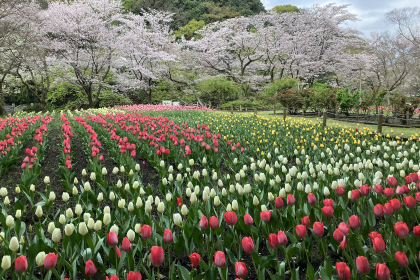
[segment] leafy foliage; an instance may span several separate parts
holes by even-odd
[[[283,13],[293,12],[297,12],[300,10],[297,7],[289,4],[285,5],[278,5],[272,8],[271,10],[276,12],[280,14]]]
[[[239,85],[232,81],[224,77],[217,77],[212,79],[201,81],[196,87],[197,90],[201,92],[200,97],[205,102],[211,102],[212,104],[216,104],[220,105],[226,101],[226,100],[230,100],[237,99],[239,95],[241,90]]]
[[[359,106],[360,94],[358,91],[351,93],[347,86],[336,93],[336,98],[341,110],[344,112],[347,112],[352,108]]]
[[[294,88],[298,86],[299,79],[294,78],[291,78],[287,79],[278,79],[271,83],[265,88],[263,92],[267,95],[269,96],[273,96],[277,94],[280,90]]]
[[[175,31],[174,30],[174,34],[177,38],[181,38],[184,35],[185,39],[189,40],[193,38],[198,39],[202,37],[201,34],[195,32],[201,29],[205,24],[204,20],[202,20],[198,21],[194,19],[189,22],[189,23]]]

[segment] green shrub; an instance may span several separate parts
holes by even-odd
[[[22,111],[27,112],[45,112],[45,108],[46,109],[42,104],[38,103],[34,103],[33,106],[28,106],[23,109],[22,110]]]
[[[114,92],[106,92],[108,93],[104,93],[99,96],[99,107],[111,107],[119,105],[127,105],[132,104],[131,100],[128,98],[122,95],[118,94]]]
[[[347,113],[352,108],[359,106],[360,95],[358,91],[356,91],[353,93],[349,92],[351,91],[346,87],[337,92],[336,95],[336,99],[340,108],[342,112]]]

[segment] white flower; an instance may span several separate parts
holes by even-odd
[[[173,214],[173,216],[174,224],[178,226],[181,224],[182,220],[182,218],[180,214],[178,213],[177,213]]]
[[[44,178],[44,182],[45,184],[49,184],[50,182],[50,177],[49,176],[45,176]]]
[[[46,255],[44,251],[42,251],[38,253],[36,257],[36,264],[41,267],[42,266],[43,266]]]
[[[96,179],[96,173],[94,172],[93,171],[90,175],[90,179],[93,181],[97,180]],[[105,173],[104,175],[106,175]]]

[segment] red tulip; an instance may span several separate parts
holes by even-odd
[[[245,253],[249,254],[253,253],[255,249],[253,241],[251,237],[244,237],[242,240],[242,246]]]
[[[333,236],[334,240],[338,243],[341,243],[342,239],[343,241],[344,236],[340,230],[341,229],[337,229],[333,232]]]
[[[323,223],[319,222],[315,222],[313,225],[313,230],[315,235],[320,236],[320,237],[324,235],[324,227]]]
[[[276,197],[275,201],[275,205],[276,209],[279,209],[283,207],[283,201],[281,197]]]
[[[392,177],[388,177],[387,180],[388,183],[390,187],[394,188],[396,187],[398,183],[396,179],[397,178]]]
[[[397,187],[397,194],[401,195],[405,194],[408,194],[410,191],[407,185],[402,185],[401,187]]]
[[[414,197],[410,196],[407,196],[403,198],[404,202],[408,208],[414,208],[416,204],[416,199],[415,201]]]
[[[169,229],[165,229],[163,237],[163,241],[166,243],[172,243],[173,241],[173,235],[171,230]]]
[[[364,186],[363,184],[360,188],[360,191],[363,196],[365,196],[369,195],[371,187],[369,187],[366,183]]]
[[[405,252],[396,252],[395,254],[395,258],[397,262],[398,262],[400,266],[405,267],[407,267],[409,265],[409,261],[407,257]]]
[[[177,200],[177,204],[178,206],[182,206],[183,205],[182,201],[182,197],[178,197],[176,198]]]
[[[95,275],[97,271],[97,270],[94,264],[91,260],[89,260],[86,262],[85,269],[85,274],[89,277],[91,277]]]
[[[420,226],[415,226],[413,229],[414,234],[418,237],[420,237]]]
[[[348,267],[346,263],[342,262],[338,262],[337,264],[336,262],[336,268],[337,274],[341,280],[347,280],[351,279],[351,272],[349,267]]]
[[[119,248],[117,247],[115,247],[115,250],[118,258],[120,258],[121,254],[121,252]]]
[[[106,280],[119,280],[119,279],[116,275],[112,275],[111,278],[108,278],[108,276],[106,276]]]
[[[308,196],[308,203],[311,205],[315,205],[316,203],[316,198],[314,194],[313,193],[309,193]]]
[[[390,277],[390,271],[388,267],[387,267],[385,263],[384,264],[378,263],[376,266],[376,276],[378,280],[388,280]]]
[[[224,215],[224,217],[228,225],[232,225],[231,226],[236,224],[237,220],[237,216],[235,212],[233,211],[229,211],[231,212],[226,212]]]
[[[334,205],[334,203],[332,199],[324,199],[323,201],[323,205],[326,206],[328,206],[333,207]]]
[[[253,224],[253,219],[251,215],[249,214],[245,214],[244,217],[244,221],[245,225],[250,226]]]
[[[358,229],[361,225],[360,226],[360,221],[358,217],[359,216],[353,215],[349,218],[349,223],[351,228],[354,229]]]
[[[199,223],[199,227],[202,229],[206,229],[208,226],[208,221],[206,217],[204,216],[202,216]]]
[[[245,264],[246,263],[240,262],[235,262],[235,274],[239,277],[245,277],[247,273],[247,268]]]
[[[381,204],[377,204],[376,206],[375,204],[374,210],[374,214],[379,217],[382,217],[384,213],[384,210],[382,205]]]
[[[343,196],[345,192],[344,188],[340,186],[338,186],[336,190],[336,191],[339,196]]]
[[[273,249],[277,249],[278,247],[278,243],[279,245],[278,239],[276,234],[273,233],[269,235],[269,246]]]
[[[310,227],[310,223],[311,225],[310,221],[309,216],[306,216],[302,218],[301,219],[302,224],[306,226],[306,227]]]
[[[348,235],[350,231],[348,224],[347,224],[343,222],[341,222],[338,227],[342,233],[344,235]]]
[[[141,235],[143,239],[149,239],[151,237],[151,233],[152,229],[150,226],[145,224],[146,225],[141,226],[140,231],[141,229]]]
[[[416,195],[416,201],[420,203],[420,192],[417,192]]]
[[[377,237],[372,240],[373,246],[374,249],[376,253],[381,254],[385,251],[386,247],[384,240],[381,238]]]
[[[292,194],[288,194],[287,197],[287,205],[294,205],[295,201],[295,199],[293,195]]]
[[[394,212],[394,210],[391,204],[392,203],[385,203],[383,207],[383,212],[388,216],[392,216]]]
[[[214,257],[214,263],[216,266],[217,267],[222,268],[226,266],[226,261],[224,252],[218,251],[216,251]]]
[[[360,192],[357,190],[352,190],[351,193],[351,199],[354,200],[358,200],[360,197]]]
[[[116,234],[114,232],[110,231],[108,234],[108,244],[112,247],[114,247],[118,245],[118,238]]]
[[[323,214],[327,217],[329,217],[329,218],[334,216],[334,211],[332,207],[330,206],[324,206],[322,209]]]
[[[151,249],[150,260],[151,258],[151,264],[156,267],[160,266],[163,263],[164,259],[164,252],[162,247],[158,246],[153,246]]]
[[[373,231],[370,233],[369,232],[369,236],[371,239],[372,240],[375,238],[381,238],[382,240],[382,235],[377,232]]]
[[[192,253],[189,257],[191,261],[191,265],[193,268],[199,266],[201,260],[201,256],[197,253]]]
[[[394,192],[393,189],[389,188],[385,188],[384,191],[385,196],[389,198],[393,196],[394,196]]]
[[[295,231],[296,229],[296,233],[300,239],[301,239],[305,238],[306,234],[306,226],[302,225],[297,225]]]
[[[48,253],[50,254],[47,254],[44,260],[44,268],[46,268],[48,270],[55,267],[57,263],[58,254],[52,253]]]
[[[28,264],[26,256],[19,256],[21,257],[17,257],[14,262],[14,265],[16,272],[21,273],[25,272],[27,270],[28,266]]]
[[[363,274],[367,274],[369,273],[371,269],[368,261],[366,257],[362,256],[360,256],[356,258],[356,266],[359,273]]]
[[[406,184],[411,184],[413,182],[413,178],[409,175],[412,175],[410,174],[404,178],[406,179],[405,180]]]
[[[136,272],[136,273],[132,271],[130,271],[127,275],[127,280],[142,280],[142,276],[140,272]]]
[[[394,229],[396,233],[399,238],[404,239],[408,236],[409,232],[409,230],[406,223],[400,222],[398,222],[394,225]]]
[[[209,218],[210,227],[213,229],[217,229],[219,226],[219,222],[217,218],[218,217],[213,216]]]
[[[285,235],[284,231],[279,231],[277,235],[278,241],[278,243],[284,246],[287,245],[288,241],[286,234]]]
[[[340,248],[341,250],[345,250],[346,247],[348,243],[346,236],[344,236],[343,239],[340,244]]]
[[[265,210],[266,211],[260,212],[260,214],[261,220],[265,222],[269,222],[271,218],[271,211]]]
[[[383,194],[383,187],[380,185],[378,184],[374,186],[374,190],[378,195]]]
[[[121,249],[125,251],[126,252],[127,252],[131,251],[132,247],[131,249],[131,244],[128,238],[126,237],[124,237],[122,242]]]

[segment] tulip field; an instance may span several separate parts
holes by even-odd
[[[318,120],[269,118],[247,114],[229,114],[196,107],[149,105],[135,105],[110,108],[55,112],[44,114],[22,113],[0,120],[0,279],[167,279],[171,280],[252,279],[342,279],[419,279],[420,269],[420,171],[420,150],[416,131],[408,138],[384,136],[362,127],[324,126]]]

